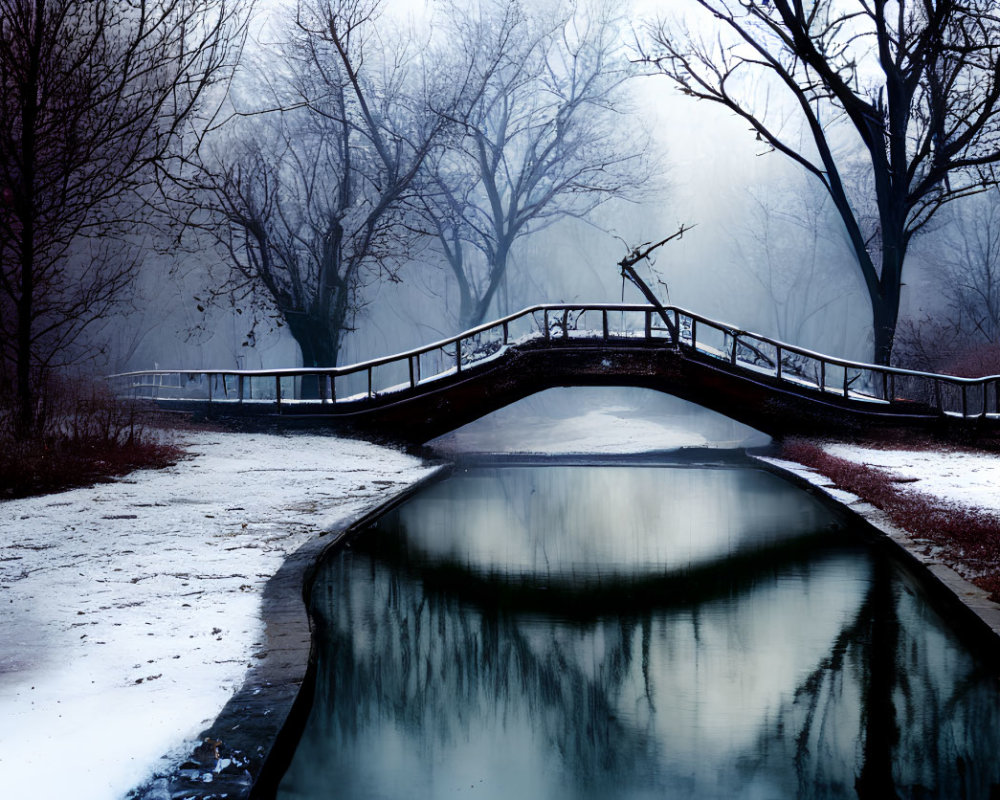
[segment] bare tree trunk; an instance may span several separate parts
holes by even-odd
[[[896,231],[883,231],[882,269],[876,292],[869,287],[873,319],[873,357],[876,364],[888,366],[891,362],[892,352],[901,299],[902,273],[906,247],[905,234],[901,223]]]
[[[899,295],[898,290],[887,300],[872,298],[873,320],[873,336],[874,340],[873,357],[876,364],[890,366],[899,310]]]
[[[16,212],[21,224],[20,251],[20,295],[17,299],[16,393],[17,413],[17,436],[24,438],[32,434],[35,425],[34,394],[31,380],[32,326],[34,312],[35,230],[36,134],[39,106],[38,94],[44,3],[36,3],[28,57],[29,61],[24,80],[25,84],[22,99],[21,122],[21,179],[20,196]]]
[[[482,297],[475,302],[468,319],[463,319],[463,328],[467,330],[483,323],[486,319],[492,301],[503,280],[506,270],[512,240],[502,240],[493,255],[490,266],[488,285]]]
[[[322,319],[307,313],[286,315],[290,331],[299,347],[302,358],[302,367],[336,367],[341,338],[341,327],[331,323],[329,319]],[[316,377],[303,377],[301,384],[302,399],[316,399],[320,397],[319,382]]]

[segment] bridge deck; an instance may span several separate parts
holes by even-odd
[[[659,390],[697,403],[773,435],[923,429],[976,435],[1000,431],[1000,376],[970,379],[884,367],[838,359],[764,337],[673,307],[666,310],[672,317],[663,322],[653,307],[642,305],[551,305],[534,307],[451,338],[395,356],[344,367],[276,370],[154,370],[111,376],[119,394],[155,399],[161,406],[213,416],[304,425],[324,425],[340,430],[420,443],[537,391],[557,386],[631,385]]]

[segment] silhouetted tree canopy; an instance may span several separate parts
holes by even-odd
[[[812,0],[693,0],[711,19],[711,30],[661,22],[649,26],[643,58],[673,80],[686,95],[723,105],[744,119],[762,142],[799,164],[824,184],[842,219],[871,299],[875,360],[889,363],[899,308],[905,258],[913,237],[927,226],[944,204],[997,185],[1000,156],[1000,4],[995,0]]]
[[[239,51],[248,4],[215,0],[0,0],[0,355],[3,378],[15,397],[17,430],[30,435],[35,424],[38,390],[48,372],[73,357],[73,348],[84,330],[105,318],[127,293],[145,250],[138,244],[150,219],[158,187],[189,136],[203,127],[202,113],[214,84],[225,79]]]

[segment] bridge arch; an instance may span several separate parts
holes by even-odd
[[[765,337],[675,307],[657,308],[647,305],[539,305],[416,350],[347,367],[274,370],[145,371],[112,376],[118,393],[151,397],[162,405],[217,416],[295,425],[314,425],[412,443],[424,442],[538,391],[563,386],[632,386],[656,390],[687,400],[777,437],[792,433],[844,433],[921,428],[975,435],[1000,429],[1000,376],[968,379],[854,362],[828,356]],[[313,399],[302,399],[296,388],[308,384],[316,389]],[[201,396],[191,396],[189,377],[194,379]]]

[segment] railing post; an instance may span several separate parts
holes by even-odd
[[[315,378],[318,388],[321,404],[325,404],[327,401],[327,379],[325,374],[315,374]]]
[[[415,375],[414,356],[410,356],[408,359],[409,379],[411,388],[415,388],[416,384]]]
[[[368,366],[367,371],[368,393],[368,399],[374,399],[373,378],[373,368]]]
[[[329,392],[331,403],[337,403],[336,386],[336,376],[332,373],[327,373],[327,379],[329,382]]]
[[[455,342],[456,350],[456,371],[461,373],[462,365],[462,360],[461,339],[457,339]]]
[[[881,373],[882,377],[883,400],[889,401],[888,377],[888,373],[884,372]]]
[[[646,310],[645,313],[644,327],[645,329],[645,339],[647,340],[651,339],[652,319],[650,310]]]
[[[782,380],[782,349],[780,345],[776,345],[776,377],[778,380]]]
[[[820,360],[820,385],[819,387],[821,392],[825,392],[826,378],[826,364],[825,360]]]
[[[848,400],[849,397],[849,387],[848,372],[848,368],[845,364],[844,368],[843,387],[843,397]]]
[[[609,331],[608,312],[606,308],[602,309],[602,331],[603,339],[606,340],[609,338]]]
[[[569,310],[564,308],[563,315],[563,338],[569,338],[569,334],[568,319]]]
[[[275,375],[275,392],[277,408],[279,413],[281,408],[281,379],[279,375]]]
[[[963,383],[962,386],[962,415],[965,419],[968,415],[968,407],[967,388],[967,384]]]
[[[238,403],[242,404],[244,397],[244,376],[239,374],[238,379]]]
[[[503,344],[506,345],[509,343],[509,325],[508,321],[503,321]]]
[[[213,379],[213,375],[209,373],[206,373],[207,378],[208,382],[208,400],[210,404],[213,400],[213,388],[212,383]]]
[[[697,321],[693,316],[691,319],[691,346],[693,350],[697,350],[696,343],[696,327]]]
[[[935,378],[934,381],[934,387],[935,395],[937,406],[937,410],[939,415],[943,414],[943,406],[941,389],[939,380]]]
[[[732,366],[736,366],[737,362],[737,351],[739,336],[738,332],[733,331],[732,336],[732,348],[730,356],[730,361]]]
[[[890,403],[894,402],[896,394],[895,383],[895,373],[889,373],[889,397],[885,399],[887,399]]]
[[[549,326],[548,315],[548,309],[544,309],[543,314],[543,318],[544,338],[549,341],[550,338]]]
[[[675,347],[679,349],[681,342],[681,337],[679,317],[679,312],[677,308],[673,308],[674,324],[674,329],[673,333],[676,340],[673,343]]]

